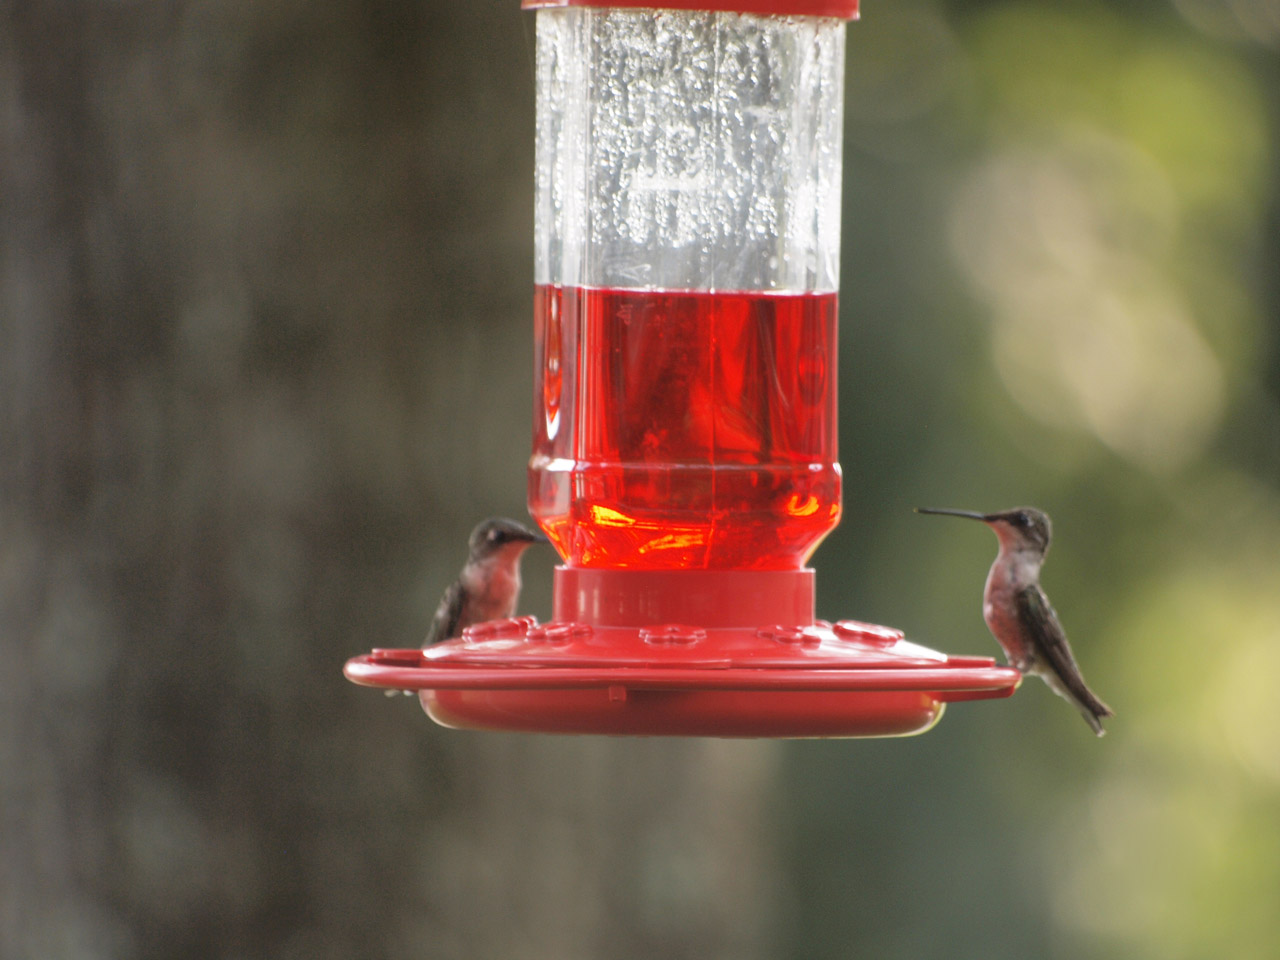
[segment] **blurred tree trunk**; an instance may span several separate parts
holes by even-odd
[[[515,5],[429,2],[90,4],[31,0],[4,5],[0,29],[0,652],[0,951],[7,957],[749,957],[767,954],[776,892],[763,827],[774,754],[770,744],[541,738],[451,733],[431,726],[412,701],[390,701],[341,679],[342,660],[373,645],[411,645],[420,634],[475,518],[520,509],[528,443],[532,100],[528,18]],[[487,376],[494,363],[519,375]]]

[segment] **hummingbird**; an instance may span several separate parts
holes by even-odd
[[[488,620],[506,618],[514,615],[521,587],[520,564],[523,553],[532,543],[547,542],[546,537],[513,520],[502,518],[489,518],[477,525],[469,535],[469,556],[457,579],[447,588],[434,616],[424,642],[424,647],[459,636],[467,626]]]
[[[1051,539],[1050,516],[1033,507],[1021,507],[988,514],[953,509],[917,508],[918,513],[958,516],[978,520],[988,525],[999,539],[999,551],[986,580],[983,603],[984,621],[1006,654],[1009,663],[1021,672],[1039,675],[1053,691],[1075,706],[1098,737],[1105,735],[1101,720],[1115,713],[1087,687],[1057,615],[1038,581]]]

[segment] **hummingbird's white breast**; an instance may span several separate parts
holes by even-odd
[[[1028,585],[1038,581],[1041,556],[1017,550],[1009,551],[1002,549],[989,571],[984,591],[983,616],[988,627],[1004,650],[1011,664],[1024,672],[1034,666],[1035,652],[1031,647],[1024,627],[1017,615],[1016,595]]]
[[[468,624],[509,617],[513,615],[521,587],[519,556],[525,543],[504,548],[482,561],[467,565],[462,578],[467,600],[463,616]]]

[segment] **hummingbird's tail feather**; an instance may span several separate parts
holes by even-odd
[[[1073,691],[1072,699],[1096,735],[1100,737],[1105,735],[1101,719],[1114,716],[1114,711],[1105,703],[1098,698],[1081,680],[1079,691]]]
[[[1077,673],[1062,677],[1050,669],[1039,673],[1052,690],[1077,708],[1097,737],[1106,735],[1101,722],[1103,718],[1111,717],[1115,715],[1113,710],[1096,696],[1085,684],[1082,677]]]
[[[1104,737],[1106,732],[1099,718],[1094,714],[1086,709],[1081,709],[1081,715],[1082,715],[1097,737]]]
[[[1055,683],[1050,683],[1051,688],[1057,693],[1076,707],[1097,737],[1102,737],[1106,732],[1101,722],[1103,718],[1114,716],[1114,711],[1085,688],[1083,692],[1085,696],[1079,696],[1075,692],[1060,688]]]
[[[1109,710],[1105,713],[1098,713],[1088,706],[1081,704],[1077,704],[1082,715],[1097,737],[1103,737],[1106,732],[1101,722],[1101,717],[1114,715]]]

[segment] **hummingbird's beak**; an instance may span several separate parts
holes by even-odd
[[[984,522],[988,522],[988,516],[977,512],[942,508],[918,508],[914,511],[921,514],[927,514],[957,516],[978,520]]]

